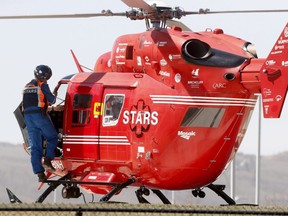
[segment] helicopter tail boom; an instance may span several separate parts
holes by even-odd
[[[288,49],[288,23],[287,23],[275,44],[265,61],[260,71],[261,87],[262,98],[263,112],[265,118],[279,118],[283,107],[287,91],[288,81],[288,55],[287,57]]]

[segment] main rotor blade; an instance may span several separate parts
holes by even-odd
[[[151,13],[156,11],[156,9],[145,2],[146,1],[140,0],[122,0],[123,4],[124,3],[128,6],[132,8],[137,8],[144,9],[148,12]]]
[[[264,10],[241,10],[223,11],[209,11],[211,10],[207,8],[205,9],[200,8],[198,12],[192,11],[184,11],[185,16],[186,15],[203,14],[225,14],[242,13],[275,13],[284,12],[288,12],[288,9],[282,9]]]
[[[104,11],[101,13],[82,14],[64,14],[46,15],[24,15],[6,16],[0,16],[0,19],[53,19],[72,18],[87,18],[105,16],[126,16],[126,13],[113,13],[109,10],[105,11]]]

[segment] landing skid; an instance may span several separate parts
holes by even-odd
[[[6,189],[7,193],[10,201],[10,203],[22,203],[22,202],[12,191],[7,188]]]
[[[36,203],[42,203],[50,193],[56,189],[61,183],[62,185],[61,181],[64,181],[62,180],[67,179],[67,176],[65,176],[56,181],[53,181],[53,183],[49,184],[49,186],[38,198],[35,202]],[[7,188],[6,189],[7,193],[10,201],[10,203],[22,203],[22,202],[12,191]]]
[[[226,201],[228,205],[236,205],[236,202],[229,196],[224,192],[225,186],[226,185],[217,185],[211,184],[207,186],[206,187],[210,189]],[[143,196],[143,195],[148,196],[150,195],[150,190],[144,187],[140,187],[139,189],[135,191],[135,193],[140,204],[141,203],[149,203]],[[160,190],[153,190],[152,188],[152,190],[160,199],[163,203],[164,204],[171,204],[171,203]],[[205,192],[200,189],[194,189],[196,190],[192,190],[192,194],[196,197],[204,198],[205,196]]]
[[[62,192],[62,196],[65,198],[78,198],[81,194],[79,189],[76,185],[81,184],[107,185],[111,185],[113,189],[107,194],[103,196],[100,200],[100,202],[106,202],[110,200],[113,196],[126,187],[134,183],[136,179],[131,178],[124,182],[120,183],[115,183],[93,182],[89,182],[69,181],[69,174],[57,180],[49,180],[44,183],[48,183],[49,187],[43,192],[35,202],[36,203],[42,203],[52,191],[54,191],[60,184],[64,185]],[[211,184],[205,187],[210,189],[226,201],[228,205],[236,205],[236,202],[229,196],[224,192],[225,185],[217,185]],[[144,187],[140,187],[135,193],[140,204],[141,203],[151,203],[145,199],[142,195],[149,196],[150,194],[150,190]],[[156,194],[159,199],[165,204],[171,204],[167,197],[159,190],[151,189],[152,192]],[[7,188],[6,188],[10,202],[13,203],[23,203],[20,199]],[[191,192],[195,197],[199,196],[201,198],[205,198],[205,193],[200,189],[196,189]],[[64,190],[64,195],[63,193]]]
[[[103,185],[108,185],[112,186],[113,189],[107,194],[100,199],[100,202],[104,202],[109,201],[109,200],[112,196],[116,194],[124,188],[135,182],[135,178],[131,178],[124,182],[120,183],[116,183],[94,182],[72,181],[68,180],[70,179],[69,173],[68,175],[64,176],[57,180],[48,180],[44,183],[48,183],[49,187],[43,192],[35,202],[36,203],[42,203],[52,191],[54,191],[60,184],[64,185],[64,187],[62,191],[62,196],[65,198],[77,198],[81,196],[80,190],[77,186],[78,184]],[[11,203],[22,203],[22,202],[12,191],[7,188],[6,188],[10,202]]]
[[[124,188],[135,182],[135,178],[131,178],[124,182],[120,183],[116,183],[96,182],[90,182],[76,181],[62,180],[62,177],[61,179],[52,181],[48,181],[46,182],[50,184],[50,187],[41,195],[36,202],[39,201],[43,202],[45,198],[57,187],[61,184],[63,184],[67,190],[68,194],[71,194],[64,198],[77,198],[81,195],[80,192],[79,188],[76,186],[80,184],[101,185],[108,185],[112,186],[113,189],[108,193],[100,199],[100,202],[105,202],[109,201],[112,196],[116,194]],[[42,199],[42,195],[43,197],[44,199]],[[68,187],[66,186],[69,185]],[[62,195],[63,197],[63,192]]]

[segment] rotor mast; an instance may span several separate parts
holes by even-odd
[[[155,28],[153,29],[165,28],[167,27],[166,22],[168,20],[173,20],[171,19],[176,18],[180,19],[183,16],[185,16],[185,12],[181,9],[179,7],[173,8],[159,1],[153,1],[149,3],[149,4],[141,0],[122,0],[125,4],[132,8],[132,10],[128,11],[125,15],[132,20],[141,20],[145,19],[146,27],[148,29]]]

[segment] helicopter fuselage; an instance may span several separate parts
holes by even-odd
[[[200,33],[182,32],[178,28],[170,30],[153,30],[138,34],[119,37],[115,42],[112,52],[99,58],[95,66],[95,73],[78,73],[64,83],[68,85],[65,103],[65,109],[63,133],[63,156],[60,161],[64,169],[70,172],[78,181],[93,181],[122,182],[133,176],[137,179],[134,185],[142,185],[152,188],[180,190],[202,187],[216,180],[236,153],[246,131],[257,97],[253,94],[259,92],[259,85],[255,71],[248,69],[249,62],[254,60],[244,48],[250,43],[224,34],[222,30],[218,30]],[[81,185],[84,188],[95,193],[105,193],[111,190],[110,186]],[[249,85],[253,81],[255,85]],[[261,66],[262,61],[257,65]]]

